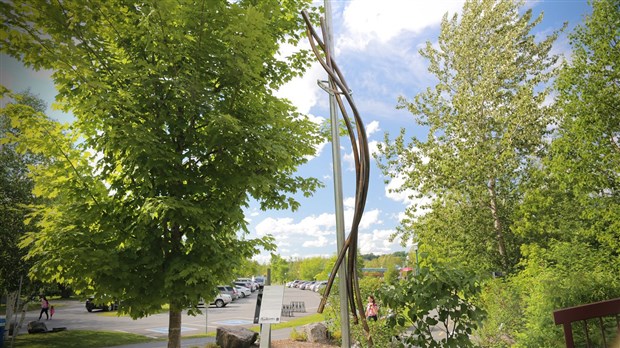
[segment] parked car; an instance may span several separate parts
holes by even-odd
[[[232,297],[229,295],[220,293],[213,301],[211,304],[214,305],[219,308],[225,307],[225,306],[233,301]]]
[[[251,295],[251,290],[248,288],[243,286],[235,285],[235,287],[240,296],[243,298],[247,297]]]
[[[304,284],[300,287],[300,289],[305,290],[310,290],[310,287],[316,283],[315,281],[312,281],[308,282]]]
[[[232,283],[236,286],[240,286],[248,288],[252,292],[253,292],[257,289],[256,288],[251,281],[251,280],[238,279]]]
[[[232,286],[227,286],[221,285],[217,287],[221,294],[226,294],[230,295],[233,301],[239,298],[239,294],[236,289]]]
[[[94,299],[94,297],[90,297],[86,299],[85,307],[88,312],[92,312],[93,310],[98,309],[104,311],[110,311],[117,310],[118,308],[118,302],[115,301],[110,303],[97,303]]]
[[[265,284],[265,277],[260,276],[256,276],[255,278],[254,276],[254,282],[256,282],[260,287],[261,285],[264,286]]]
[[[259,286],[258,283],[249,278],[237,278],[235,282],[242,282],[246,284],[242,286],[244,286],[250,288],[252,292],[256,291],[257,290]]]
[[[327,281],[319,281],[313,285],[311,290],[316,291],[314,292],[319,292],[322,288],[326,287]]]
[[[287,286],[287,287],[291,288],[296,287],[297,284],[301,282],[301,280],[294,280],[286,284]]]
[[[210,304],[210,305],[214,305],[219,308],[225,307],[228,304],[232,302],[232,298],[230,295],[226,294],[218,294]],[[198,303],[198,307],[206,305],[205,304],[204,300],[201,299],[202,300]]]

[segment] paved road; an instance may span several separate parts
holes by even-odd
[[[52,301],[52,305],[56,305],[56,312],[53,319],[48,321],[43,320],[49,330],[58,327],[65,327],[69,330],[88,330],[117,331],[133,333],[155,338],[167,337],[168,313],[158,314],[136,320],[126,317],[109,316],[97,311],[87,312],[83,302],[73,301]],[[208,319],[208,332],[214,332],[218,326],[239,326],[248,328],[255,325],[253,321],[256,303],[256,291],[250,297],[234,301],[223,308],[209,307],[207,311],[207,319],[204,314],[196,316],[182,315],[182,336],[189,336],[204,333],[206,321]],[[306,309],[306,313],[294,313],[294,317],[282,317],[282,321],[285,322],[298,317],[316,313],[321,297],[315,292],[296,289],[285,288],[283,303],[286,304],[292,301],[304,301]],[[38,320],[38,310],[28,311],[24,327],[29,321]],[[274,339],[287,338],[290,330],[282,331],[277,335],[274,331]],[[27,333],[27,328],[23,327],[20,333]]]

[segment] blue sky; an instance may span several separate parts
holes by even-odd
[[[385,131],[395,136],[402,127],[411,135],[425,136],[425,131],[415,124],[413,116],[406,111],[396,109],[397,97],[402,96],[410,100],[422,90],[434,84],[434,77],[427,72],[427,63],[417,52],[427,41],[436,42],[443,13],[458,13],[464,2],[453,0],[337,0],[331,2],[336,61],[344,74],[367,129],[371,151],[383,140]],[[297,211],[260,211],[254,202],[247,211],[251,236],[274,235],[278,246],[277,253],[286,258],[332,255],[336,253],[336,245],[331,144],[323,144],[318,155],[298,170],[300,175],[317,177],[326,185],[310,198],[298,197],[302,207]],[[404,211],[410,202],[406,197],[387,193],[387,187],[399,184],[393,180],[387,185],[373,158],[371,165],[371,180],[365,212],[360,226],[359,247],[361,253],[383,254],[409,249],[400,245],[399,239],[389,243],[389,236],[395,232]],[[545,36],[560,28],[565,21],[570,25],[554,46],[554,53],[569,56],[570,47],[566,36],[591,10],[585,0],[560,1],[526,1],[523,9],[532,8],[535,15],[544,12],[543,22],[535,28],[536,35]],[[284,86],[277,94],[288,99],[302,111],[318,121],[329,118],[328,95],[317,86],[317,80],[326,80],[326,75],[317,63],[310,68],[306,75]],[[51,105],[56,93],[48,71],[33,71],[23,68],[19,62],[2,54],[1,59],[0,83],[17,92],[28,87]],[[346,227],[350,226],[353,210],[355,182],[351,149],[346,137],[341,142],[343,189]],[[49,108],[48,115],[63,122],[71,122],[71,116]],[[265,252],[255,258],[262,262],[269,261],[269,254]],[[324,1],[315,1],[315,5],[322,5]]]

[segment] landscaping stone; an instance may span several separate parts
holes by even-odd
[[[216,343],[222,348],[250,348],[258,338],[258,333],[252,331],[245,328],[229,327],[218,327],[216,331]]]
[[[329,341],[327,326],[323,323],[313,323],[306,325],[303,327],[306,333],[308,342],[324,343],[328,343]]]
[[[47,329],[46,324],[40,321],[32,321],[28,323],[28,333],[32,334],[35,333],[42,333],[47,332]]]

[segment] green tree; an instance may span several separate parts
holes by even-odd
[[[6,316],[7,324],[18,322],[17,331],[25,318],[25,311],[31,298],[43,288],[41,282],[29,279],[28,274],[33,261],[24,259],[27,250],[19,248],[19,242],[26,232],[27,228],[24,222],[29,211],[28,206],[38,201],[33,194],[34,182],[29,176],[28,166],[36,164],[41,159],[31,153],[20,153],[14,144],[7,143],[6,139],[20,131],[12,124],[10,115],[4,107],[0,111],[0,246],[0,296],[6,295]],[[11,104],[18,105],[20,109],[36,112],[43,112],[46,106],[41,99],[33,95],[28,91],[11,96]],[[22,314],[21,318],[15,320],[14,315]]]
[[[301,279],[306,280],[321,280],[317,278],[321,274],[332,265],[328,265],[328,259],[323,257],[310,257],[302,260],[300,262],[299,270]]]
[[[285,259],[274,253],[271,253],[271,259],[270,263],[272,283],[284,284],[287,280],[289,269],[289,262],[285,260]]]
[[[247,223],[242,210],[255,198],[263,209],[296,209],[299,205],[292,194],[310,195],[320,182],[293,175],[313,152],[319,139],[317,128],[287,102],[274,97],[272,91],[304,70],[307,60],[304,52],[282,59],[275,56],[283,42],[297,42],[304,26],[297,13],[310,2],[305,0],[279,1],[147,1],[138,4],[121,0],[54,2],[32,0],[0,3],[1,50],[33,68],[52,69],[59,106],[77,117],[70,130],[43,119],[39,113],[17,113],[13,119],[24,133],[13,140],[26,149],[44,154],[50,160],[33,170],[36,195],[52,200],[50,205],[36,207],[34,220],[40,230],[31,232],[23,242],[35,264],[33,275],[41,279],[70,284],[78,291],[123,299],[121,309],[136,318],[158,311],[165,302],[170,305],[168,347],[179,347],[182,309],[189,307],[193,313],[200,298],[212,298],[217,284],[226,281],[239,262],[257,253],[259,247],[274,248],[270,238],[246,239]]]
[[[548,154],[538,169],[532,172],[533,182],[529,185],[520,210],[516,230],[527,243],[524,247],[523,270],[514,281],[523,289],[522,298],[524,327],[519,328],[517,336],[519,345],[528,346],[555,346],[562,342],[562,330],[552,324],[549,314],[552,310],[604,300],[620,296],[620,282],[617,276],[620,272],[620,117],[620,53],[618,45],[620,38],[620,2],[616,0],[592,1],[593,11],[571,35],[572,55],[562,68],[556,83],[558,91],[557,103],[558,115],[556,132]]]
[[[20,277],[28,275],[29,265],[24,261],[25,251],[20,249],[18,245],[21,238],[26,233],[26,228],[24,224],[25,217],[28,212],[27,206],[35,201],[32,192],[35,183],[28,176],[28,165],[33,164],[37,161],[29,154],[21,154],[17,152],[14,145],[3,142],[0,145],[0,207],[0,239],[2,247],[0,251],[0,289],[11,292],[17,290]],[[29,91],[15,96],[16,102],[22,104],[24,108],[32,109],[42,113],[45,109],[45,103],[29,93]],[[11,118],[3,111],[0,115],[0,139],[7,139],[10,134],[19,131],[11,126]]]
[[[557,58],[548,54],[558,33],[537,40],[531,32],[543,17],[533,18],[531,9],[520,14],[521,1],[472,0],[465,2],[461,17],[443,18],[437,46],[429,42],[420,53],[429,60],[429,70],[439,80],[435,86],[418,95],[411,102],[401,96],[399,107],[407,109],[416,116],[416,122],[429,130],[426,139],[414,137],[408,144],[403,131],[392,143],[386,134],[386,143],[382,146],[383,170],[387,176],[405,175],[405,183],[397,191],[414,190],[418,197],[426,197],[431,203],[412,206],[398,233],[405,239],[413,238],[423,243],[433,259],[469,267],[482,271],[511,270],[519,258],[519,243],[512,230],[514,208],[521,198],[520,183],[527,180],[527,170],[535,160],[550,122],[550,108],[543,103],[549,92],[546,84],[555,71],[551,69]],[[420,209],[431,208],[425,215],[419,217]]]

